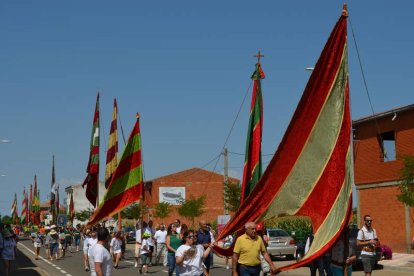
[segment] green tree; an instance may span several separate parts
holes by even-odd
[[[161,219],[163,221],[171,212],[172,211],[171,206],[172,205],[167,202],[160,202],[154,206],[155,210],[154,216]]]
[[[414,207],[414,156],[405,156],[403,159],[403,167],[401,168],[399,181],[399,187],[400,193],[401,194],[397,195],[397,199],[404,204],[410,207]]]
[[[90,208],[88,208],[88,209],[80,211],[81,212],[75,212],[75,218],[80,221],[85,221],[89,220],[89,219],[91,216],[93,212],[94,211]]]
[[[121,211],[121,216],[122,218],[133,219],[137,219],[141,218],[143,213],[146,211],[146,207],[136,202]],[[117,215],[116,218],[117,220]]]
[[[202,197],[196,198],[192,196],[187,200],[183,200],[181,201],[181,205],[178,209],[178,211],[179,215],[187,219],[191,220],[192,224],[192,228],[194,225],[195,218],[200,217],[204,212],[203,208],[205,207],[205,203],[206,197],[204,194]]]
[[[236,212],[239,209],[240,205],[241,188],[239,184],[237,183],[228,183],[225,187],[224,195],[227,206],[227,210],[232,212]]]
[[[6,215],[4,216],[3,216],[1,221],[2,221],[3,224],[12,224],[12,218],[10,216]]]

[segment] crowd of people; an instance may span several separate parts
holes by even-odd
[[[35,260],[39,259],[40,253],[43,247],[46,258],[55,261],[65,258],[67,252],[73,253],[83,250],[83,263],[85,271],[89,272],[91,276],[111,276],[112,270],[120,268],[120,261],[124,256],[128,234],[111,227],[106,227],[99,225],[90,228],[79,224],[74,227],[59,227],[55,225],[34,227],[24,227],[0,224],[0,256],[3,260],[5,275],[10,275],[11,264],[16,259],[16,247],[20,235],[32,239],[35,255]],[[212,249],[217,243],[215,239],[215,233],[210,224],[203,220],[200,221],[198,230],[191,229],[185,224],[181,224],[180,219],[176,220],[166,226],[161,224],[154,227],[152,221],[139,221],[135,226],[135,267],[139,274],[149,274],[152,266],[157,265],[168,267],[168,276],[175,274],[181,276],[208,276],[213,263],[213,254]],[[261,273],[274,275],[281,272],[273,263],[266,249],[269,238],[266,234],[263,223],[247,222],[245,226],[245,232],[234,241],[231,235],[226,238],[222,247],[227,248],[234,245],[231,266],[233,276],[255,276]],[[356,259],[354,249],[344,250],[348,244],[344,242],[344,232],[328,253],[310,264],[311,275],[316,275],[316,270],[321,275],[343,275],[345,267],[348,275],[352,274],[352,264]],[[371,224],[373,219],[367,214],[364,218],[365,225],[358,232],[357,245],[363,248],[361,254],[364,271],[367,276],[371,275],[374,262],[374,248],[378,241],[376,233]],[[229,258],[226,258],[226,268],[230,270]],[[329,265],[325,266],[325,258],[329,255]],[[312,236],[308,239],[312,242]]]

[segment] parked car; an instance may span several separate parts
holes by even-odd
[[[136,239],[136,231],[135,227],[125,227],[123,231],[124,231],[126,239],[126,242],[129,243],[135,243]]]
[[[267,229],[266,231],[269,238],[268,247],[267,245],[267,250],[270,255],[274,257],[277,256],[286,256],[287,259],[293,259],[296,250],[295,241],[287,232],[281,229]]]

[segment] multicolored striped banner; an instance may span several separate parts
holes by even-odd
[[[29,222],[28,209],[28,200],[25,188],[24,188],[22,204],[21,218],[20,219],[22,224],[25,224]]]
[[[82,187],[86,187],[86,197],[95,208],[97,204],[98,193],[99,175],[99,146],[100,142],[99,113],[99,94],[98,92],[97,97],[95,111],[93,121],[93,125],[90,146],[90,154],[87,169],[86,171],[88,174],[82,186]]]
[[[31,183],[30,186],[30,195],[28,204],[29,218],[29,222],[33,223],[33,209],[32,205],[33,201],[33,188]]]
[[[32,208],[32,214],[33,216],[32,223],[36,225],[40,223],[40,205],[39,192],[37,186],[37,177],[35,174],[34,181],[33,195]]]
[[[262,174],[261,149],[263,117],[263,104],[261,86],[261,81],[265,76],[261,68],[260,62],[257,62],[255,71],[252,76],[254,82],[251,105],[249,122],[246,145],[244,169],[243,172],[243,178],[241,190],[241,203],[247,198],[259,180]]]
[[[137,201],[143,196],[143,177],[141,151],[141,141],[140,132],[139,115],[137,115],[137,120],[129,137],[128,142],[125,148],[118,166],[115,171],[108,189],[103,200],[93,214],[88,223],[88,225],[93,225],[108,216],[111,216],[124,208]]]
[[[53,154],[52,163],[52,175],[51,184],[50,203],[50,212],[52,216],[52,221],[56,223],[56,211],[57,209],[55,207],[55,199],[57,191],[57,184],[55,180],[55,161],[54,156]]]
[[[314,240],[308,252],[301,261],[281,268],[286,270],[303,266],[321,256],[332,246],[342,231],[346,227],[352,211],[352,175],[350,139],[351,135],[351,124],[349,96],[347,46],[347,13],[345,5],[344,10],[329,38],[310,78],[301,99],[279,147],[260,180],[248,198],[244,201],[239,210],[221,233],[217,240],[222,239],[232,233],[243,231],[245,223],[249,221],[264,221],[272,218],[290,215],[295,216],[306,216],[310,218],[314,232]],[[217,248],[223,254],[230,255],[233,253]]]
[[[117,119],[117,111],[118,113],[116,99],[114,99],[114,106],[112,115],[112,119],[108,144],[107,159],[106,159],[105,182],[105,187],[108,189],[113,173],[115,170],[118,164],[118,157],[117,159],[118,153],[118,142]]]
[[[11,209],[11,214],[13,223],[16,223],[18,219],[17,201],[17,195],[15,192],[14,198]]]
[[[74,205],[73,194],[73,190],[72,193],[70,195],[69,213],[69,217],[72,224],[73,226],[73,222],[75,215]]]

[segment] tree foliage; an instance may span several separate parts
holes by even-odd
[[[135,202],[123,210],[121,212],[121,216],[122,218],[133,219],[138,219],[142,217],[142,214],[146,212],[146,207],[139,203]],[[117,217],[116,218],[117,220]]]
[[[227,206],[227,210],[232,212],[236,212],[239,209],[240,205],[241,188],[239,184],[237,183],[228,183],[225,187],[224,195]]]
[[[94,211],[90,208],[89,208],[85,210],[83,210],[80,212],[75,212],[75,218],[80,221],[85,221],[89,220],[89,219],[91,216],[93,212]]]
[[[194,224],[195,218],[200,217],[204,212],[203,208],[205,207],[205,203],[206,197],[204,194],[202,197],[196,198],[192,196],[187,200],[183,200],[181,201],[181,205],[178,209],[178,211],[179,215],[191,221],[192,222],[192,226],[194,226]]]
[[[2,217],[1,222],[4,224],[12,224],[13,222],[12,223],[12,218],[10,216],[6,215]]]
[[[155,212],[154,211],[154,216],[163,220],[170,214],[172,210],[171,208],[171,204],[170,204],[167,202],[160,202],[154,206]]]
[[[294,237],[297,242],[305,238],[312,232],[312,228],[311,221],[309,217],[305,217],[287,216],[288,217],[283,217],[272,219],[265,221],[265,228],[278,228],[284,230]]]
[[[403,167],[401,168],[399,182],[399,187],[400,193],[397,197],[399,201],[410,207],[414,207],[414,156],[405,156],[403,159]]]

